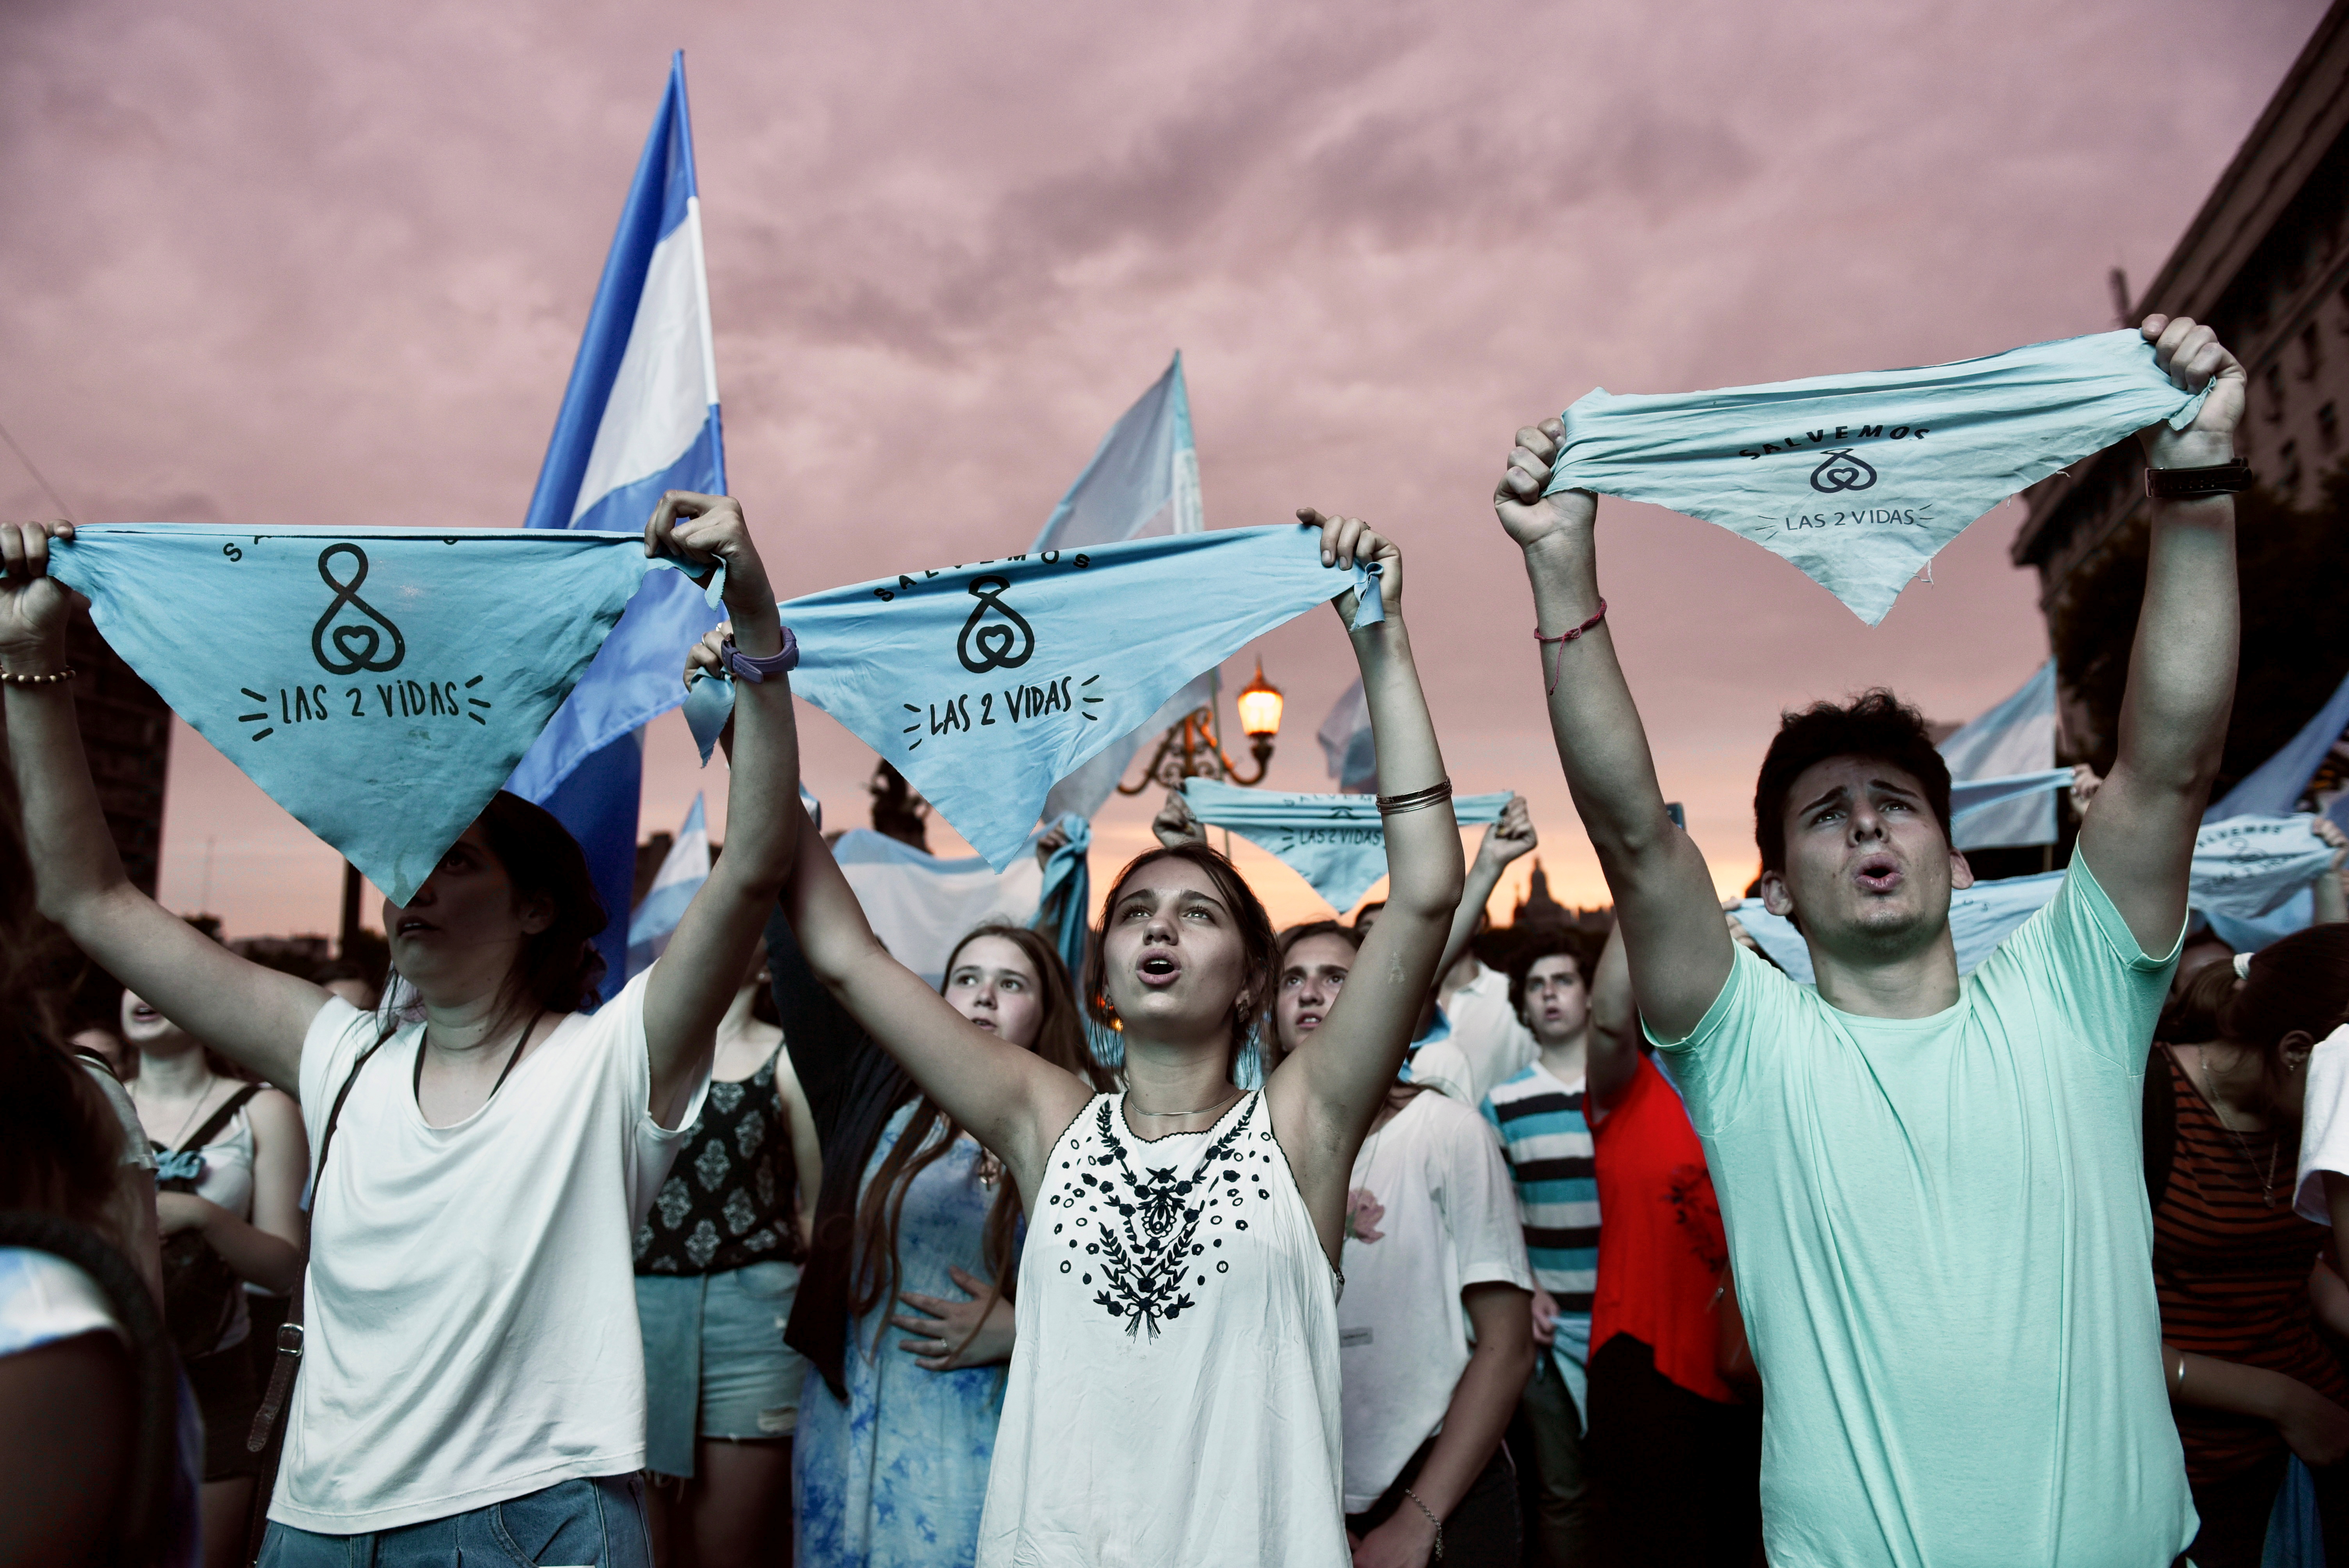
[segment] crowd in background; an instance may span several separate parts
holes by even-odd
[[[931,981],[887,952],[799,799],[788,636],[735,502],[672,493],[647,537],[727,562],[730,622],[692,656],[738,677],[728,841],[658,964],[608,986],[589,942],[604,920],[577,846],[544,810],[500,794],[387,924],[397,975],[265,971],[165,913],[121,878],[57,686],[63,608],[13,526],[1,624],[14,787],[0,833],[0,1523],[10,1561],[348,1563],[757,1563],[1754,1564],[1852,1563],[2349,1561],[2349,1289],[2331,1235],[2349,1207],[2349,944],[2336,852],[2315,924],[2248,954],[2189,931],[2186,868],[2234,680],[2230,442],[2242,374],[2204,327],[2152,317],[2144,330],[2177,382],[2215,388],[2192,425],[2145,432],[2150,460],[2202,480],[2160,501],[2126,734],[2054,900],[1962,976],[1950,940],[1951,781],[1920,717],[1883,690],[1785,715],[1756,782],[1757,897],[1802,928],[1817,979],[1796,986],[1741,931],[1664,802],[1603,621],[1587,491],[1544,492],[1562,429],[1520,429],[1495,506],[1525,556],[1554,667],[1546,694],[1562,766],[1617,901],[1609,930],[1485,920],[1503,869],[1537,843],[1521,799],[1464,856],[1403,623],[1401,553],[1359,521],[1310,514],[1328,564],[1379,566],[1388,621],[1348,629],[1376,734],[1388,899],[1284,932],[1175,798],[1070,952],[1056,911],[966,933]],[[122,985],[107,1008],[73,1010],[72,948]]]

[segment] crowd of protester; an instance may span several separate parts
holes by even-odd
[[[1950,778],[1918,713],[1881,690],[1785,716],[1756,786],[1764,903],[1800,923],[1818,980],[1797,987],[1723,915],[1709,870],[1664,806],[1597,596],[1590,497],[1542,494],[1560,431],[1521,429],[1495,503],[1532,577],[1544,637],[1549,716],[1576,805],[1616,898],[1609,930],[1486,920],[1503,870],[1537,841],[1520,799],[1464,857],[1404,624],[1401,552],[1358,520],[1314,517],[1330,562],[1380,567],[1387,621],[1349,631],[1376,735],[1390,880],[1383,903],[1284,930],[1175,798],[1106,892],[1076,972],[1039,929],[996,922],[964,934],[931,985],[885,948],[802,806],[788,687],[746,683],[730,732],[729,841],[660,961],[621,984],[594,954],[602,909],[577,847],[547,812],[501,794],[407,904],[384,908],[392,971],[264,969],[167,913],[123,879],[57,683],[8,682],[0,880],[0,1563],[755,1564],[1657,1564],[2261,1562],[2295,1505],[2349,1563],[2349,1287],[2330,1232],[2349,1220],[2349,937],[2335,864],[2312,927],[2245,954],[2188,928],[2185,853],[2209,790],[2233,681],[2230,502],[2161,505],[2117,763],[2073,796],[2084,820],[2063,892],[1965,977],[1951,954]],[[649,534],[728,568],[729,625],[692,655],[704,670],[788,648],[763,567],[731,500],[672,495]],[[2217,387],[2194,426],[2147,434],[2157,467],[2218,459],[2240,410],[2240,371],[2203,328],[2154,322],[2164,366]],[[30,529],[8,528],[0,666],[42,676],[66,615]],[[115,980],[101,1011],[55,984],[77,960]]]

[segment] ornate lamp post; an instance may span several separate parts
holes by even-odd
[[[1285,707],[1282,693],[1266,680],[1259,661],[1253,679],[1236,697],[1241,725],[1249,740],[1256,769],[1252,776],[1241,777],[1236,765],[1223,751],[1216,733],[1213,706],[1196,707],[1166,731],[1146,767],[1135,782],[1117,786],[1120,794],[1136,795],[1154,786],[1179,790],[1185,779],[1195,777],[1217,779],[1246,788],[1263,782]]]

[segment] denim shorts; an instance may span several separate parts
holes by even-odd
[[[270,1522],[258,1568],[481,1568],[493,1564],[522,1568],[651,1568],[652,1559],[645,1520],[643,1482],[635,1474],[565,1480],[527,1494],[448,1517],[358,1535],[326,1535]]]
[[[701,1275],[638,1275],[635,1281],[647,1362],[647,1469],[657,1474],[689,1478],[693,1473],[695,1439],[751,1439],[788,1438],[795,1431],[805,1359],[783,1344],[783,1328],[791,1311],[801,1273],[797,1264],[766,1261],[730,1271]]]

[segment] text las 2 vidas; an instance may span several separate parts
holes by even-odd
[[[645,556],[642,535],[568,531],[239,529],[195,523],[87,525],[51,551],[50,574],[89,597],[99,633],[184,720],[397,903],[404,904],[502,784],[586,667],[647,572],[682,564]],[[722,569],[705,588],[713,605],[722,586]]]
[[[1281,525],[1166,536],[912,572],[792,600],[781,607],[802,650],[792,686],[893,763],[998,871],[1024,851],[1051,785],[1141,724],[1185,683],[1270,629],[1351,589],[1360,596],[1355,626],[1383,619],[1373,567],[1341,572],[1320,564],[1319,529]],[[687,701],[688,717],[706,748],[724,724],[731,686],[705,680]]]
[[[1951,365],[1816,377],[1747,387],[1621,397],[1597,388],[1563,412],[1564,437],[1547,490],[1582,489],[1661,505],[1736,531],[1786,559],[1875,625],[1926,562],[1968,524],[2026,486],[2158,420],[2182,429],[2197,414],[2205,393],[2188,393],[2167,379],[2141,333],[2122,331],[2045,343]]]

